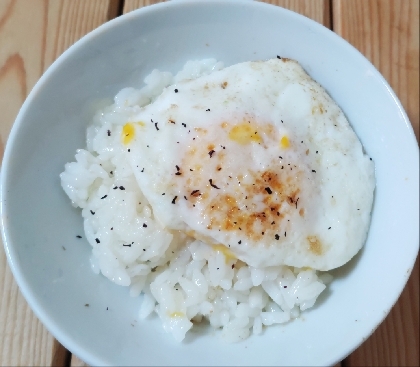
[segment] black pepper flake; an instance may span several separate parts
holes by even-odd
[[[91,209],[90,212],[92,215],[95,215],[95,211],[94,213]]]
[[[107,196],[108,195],[103,195],[105,196],[101,197],[101,199],[105,199]]]
[[[178,89],[175,89],[174,92],[177,93],[178,93]]]
[[[146,250],[147,249],[143,249],[144,253]]]
[[[140,171],[143,172],[144,172],[144,168]]]
[[[275,223],[275,221],[273,221],[272,220],[271,225],[274,225]]]
[[[110,174],[113,175],[113,171],[110,171]]]
[[[188,169],[192,172],[194,170],[192,169]]]
[[[183,173],[179,172],[176,172],[175,175],[181,175]]]
[[[184,123],[182,123],[182,126],[186,127],[186,124]]]
[[[175,196],[172,201],[172,204],[175,204],[177,197],[178,196]]]
[[[211,159],[212,156],[215,152],[215,150],[210,150],[208,153]]]
[[[151,272],[155,272],[157,268],[157,266],[153,268],[152,267]]]
[[[96,243],[98,243],[99,245],[100,241],[98,238],[97,238],[95,238]]]
[[[111,136],[111,131],[109,130],[107,130],[107,135],[110,136]]]
[[[281,120],[281,123],[283,123],[283,120]]]
[[[262,232],[262,235],[264,235],[264,232]]]
[[[192,196],[196,196],[194,197],[199,196],[201,195],[201,194],[199,190],[193,190],[190,195]]]
[[[238,244],[241,244],[241,240],[240,241],[239,239]]]
[[[217,189],[221,189],[214,184],[213,183],[212,181],[214,180],[210,179],[209,178],[209,182],[212,187]]]
[[[275,234],[275,239],[278,240],[279,240],[280,236],[277,234]]]
[[[147,224],[145,223],[143,223],[143,227],[146,228],[147,228]]]
[[[124,247],[131,247],[131,244],[123,244]]]
[[[188,197],[184,196],[184,199],[187,200],[187,198]]]
[[[89,304],[86,304],[83,306],[88,307],[89,307]]]
[[[316,170],[312,170],[313,173],[316,173]]]
[[[80,239],[81,238],[83,237],[79,235],[76,235],[76,237]]]
[[[110,230],[113,230],[113,227],[111,227]]]
[[[359,210],[361,209],[356,209]]]
[[[126,189],[122,186],[119,186],[120,191],[121,190],[125,190]]]
[[[303,143],[303,141],[300,142]]]
[[[284,234],[286,238],[287,234],[287,233],[285,232]]]
[[[280,159],[283,159],[282,156],[279,156]]]
[[[170,123],[175,124],[175,121],[171,120],[169,120]]]
[[[330,227],[329,227],[328,230],[332,228]]]
[[[108,312],[108,307],[106,309]]]
[[[154,124],[157,131],[159,131],[159,129],[157,125],[159,124],[157,122]]]
[[[235,266],[234,265],[233,263],[231,267],[233,270]]]
[[[164,193],[162,193],[162,196],[166,194]]]
[[[296,207],[297,210],[297,206],[298,204],[299,199],[298,197],[295,203]]]
[[[278,55],[277,54],[277,59],[281,59],[282,58]]]
[[[369,159],[372,161],[372,158]]]
[[[318,154],[318,151],[316,151],[316,154]]]
[[[272,190],[268,187],[266,187],[265,190],[267,193],[271,195],[272,194]]]
[[[288,287],[286,285],[282,287],[286,289]]]
[[[277,212],[277,216],[280,216],[280,214],[281,213]]]
[[[206,112],[210,112],[210,109],[206,109]]]

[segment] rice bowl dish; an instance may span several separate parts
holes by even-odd
[[[36,315],[59,343],[89,365],[212,365],[270,365],[274,366],[333,365],[342,360],[366,340],[385,318],[397,300],[408,279],[418,252],[418,146],[409,120],[398,98],[384,78],[366,58],[336,34],[307,18],[281,8],[258,2],[216,1],[163,2],[135,11],[108,22],[84,37],[60,56],[35,85],[22,107],[9,136],[2,165],[1,186],[2,235],[8,262],[21,292]],[[342,109],[369,157],[374,161],[376,183],[371,221],[365,245],[348,263],[332,270],[315,270],[326,287],[318,297],[314,305],[289,322],[262,327],[263,332],[236,343],[226,343],[222,328],[212,328],[207,316],[190,328],[181,343],[165,332],[156,305],[146,320],[140,320],[139,315],[148,285],[139,297],[129,297],[129,286],[121,286],[92,271],[92,265],[102,265],[92,253],[97,237],[101,245],[108,246],[106,233],[94,233],[101,225],[92,221],[91,236],[83,230],[85,219],[103,217],[112,196],[98,191],[99,179],[92,185],[89,194],[94,215],[71,205],[71,201],[60,185],[60,175],[66,162],[76,163],[75,152],[82,147],[88,159],[86,166],[97,170],[92,177],[101,174],[115,195],[129,191],[111,187],[110,165],[101,173],[99,154],[86,145],[86,128],[91,124],[100,127],[100,110],[109,117],[118,91],[131,87],[146,97],[144,109],[151,112],[154,108],[148,93],[141,93],[144,78],[155,68],[177,74],[187,60],[218,59],[229,65],[258,60],[276,59],[277,55],[297,60],[307,73],[323,87]],[[126,124],[140,120],[117,121],[109,138],[106,129],[101,130],[110,144],[114,138],[131,171],[130,154],[143,149],[136,139],[141,138],[140,125],[134,124],[135,136],[130,143],[122,145],[122,130]],[[182,153],[178,151],[167,172],[175,179],[181,179],[190,166],[178,164]],[[144,119],[145,134],[165,132],[164,120],[151,117],[160,130],[149,120]],[[223,191],[227,187],[205,175],[200,188],[212,195],[209,179]],[[136,250],[141,237],[134,239],[131,235],[116,246]],[[168,190],[169,204],[178,212],[182,197]],[[166,92],[157,89],[153,102],[163,93],[170,99],[179,97],[172,87]],[[220,152],[217,147],[212,157],[205,151],[207,162],[213,167]],[[322,231],[337,230],[335,223],[323,220]],[[224,248],[205,244],[213,255]],[[135,177],[135,191],[147,194]],[[280,231],[278,244],[293,234],[287,230],[287,237]],[[303,196],[292,206],[298,215]],[[218,106],[206,106],[202,115],[209,108],[216,116]],[[296,147],[302,140],[291,139],[290,148]],[[269,200],[281,197],[267,184],[261,190],[270,187],[274,194]],[[185,233],[188,242],[201,235],[196,229],[195,238]],[[296,276],[294,266],[283,265]],[[325,271],[335,279],[322,279]],[[225,236],[236,236],[237,232],[229,230]],[[242,121],[233,120],[229,130]],[[151,209],[153,221],[159,210]],[[220,161],[224,168],[229,168],[229,162]],[[178,165],[182,174],[177,176],[177,169],[172,164]],[[296,156],[307,153],[299,148]],[[173,126],[181,129],[183,121]],[[229,139],[230,149],[237,149]],[[190,92],[182,87],[182,95]],[[244,144],[244,150],[254,146]]]
[[[78,149],[75,162],[67,164],[61,176],[62,186],[74,205],[81,208],[86,238],[92,247],[91,266],[96,273],[101,273],[116,284],[130,287],[130,295],[136,297],[143,293],[138,316],[143,319],[156,311],[165,329],[181,342],[194,324],[207,320],[214,329],[220,329],[222,338],[229,342],[241,341],[251,334],[260,334],[265,326],[286,323],[314,305],[317,298],[333,278],[326,272],[347,263],[363,246],[369,228],[375,183],[373,161],[366,154],[342,112],[323,89],[307,75],[296,61],[278,58],[264,62],[243,63],[226,68],[214,59],[191,61],[176,75],[155,70],[146,79],[143,89],[125,88],[116,95],[113,104],[98,111],[87,132],[87,149]]]

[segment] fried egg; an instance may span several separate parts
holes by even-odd
[[[121,140],[139,186],[152,207],[154,216],[164,228],[182,231],[224,253],[227,258],[237,258],[254,267],[285,265],[327,270],[341,266],[350,260],[364,244],[369,227],[375,183],[373,162],[364,152],[361,144],[341,110],[320,85],[310,78],[298,63],[289,59],[279,58],[266,61],[241,63],[193,80],[186,80],[166,88],[156,100],[132,115],[121,129]]]

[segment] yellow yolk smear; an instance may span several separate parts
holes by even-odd
[[[185,316],[185,314],[181,312],[174,312],[170,313],[169,317],[174,318],[180,318]]]
[[[290,144],[290,142],[287,136],[283,136],[280,141],[280,147],[284,149],[285,149],[289,148]]]
[[[229,134],[229,138],[234,141],[238,143],[243,145],[251,143],[251,142],[260,143],[263,141],[257,130],[257,127],[252,124],[248,121],[243,122],[236,125],[230,130]]]
[[[124,145],[128,145],[133,139],[135,135],[135,128],[133,123],[127,123],[123,126],[122,133],[122,141]]]
[[[225,257],[225,262],[226,264],[233,260],[237,260],[237,258],[233,252],[231,251],[225,246],[221,244],[217,245],[214,245],[213,248],[216,251],[218,251],[222,253]]]

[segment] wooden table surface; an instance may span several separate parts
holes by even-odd
[[[0,159],[4,149],[10,129],[25,98],[42,74],[59,55],[82,36],[109,20],[122,14],[158,1],[138,0],[0,0]],[[400,99],[419,139],[419,0],[272,0],[267,2],[293,10],[313,19],[331,29],[347,40],[358,49],[375,65],[388,81]],[[35,316],[20,293],[7,264],[4,251],[0,249],[0,366],[27,366],[31,365],[46,366],[85,366],[83,362],[60,345]],[[419,366],[419,259],[399,300],[385,320],[367,341],[338,365],[345,366]]]

